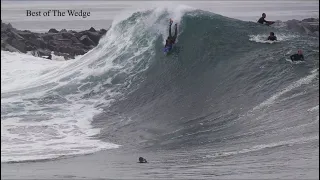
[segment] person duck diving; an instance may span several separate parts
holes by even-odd
[[[175,43],[177,36],[177,23],[175,23],[175,31],[174,36],[172,36],[171,29],[172,23],[173,23],[172,19],[170,19],[169,30],[169,35],[167,39],[166,40],[165,49],[169,50],[168,51],[172,49],[174,43]]]

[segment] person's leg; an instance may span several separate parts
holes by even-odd
[[[171,24],[170,22],[169,29],[169,37],[172,37],[171,30]]]

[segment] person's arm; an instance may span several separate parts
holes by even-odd
[[[305,56],[301,55],[301,58],[304,62],[304,57]]]
[[[271,40],[270,36],[268,36],[267,40]]]
[[[177,24],[175,24],[175,32],[174,36],[176,39],[177,35]]]
[[[169,37],[171,37],[172,36],[171,31],[172,20],[170,18],[169,31]]]

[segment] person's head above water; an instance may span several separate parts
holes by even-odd
[[[266,18],[266,14],[264,13],[262,13],[262,17],[265,18]]]
[[[274,32],[270,32],[270,36],[274,36]]]
[[[302,55],[302,50],[298,50],[298,54],[301,55]]]
[[[139,163],[146,163],[147,162],[145,158],[141,157],[139,157]]]

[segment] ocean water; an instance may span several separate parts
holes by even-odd
[[[301,19],[318,15],[319,1],[294,2],[280,1],[150,2],[100,2],[3,1],[1,13],[3,22],[10,22],[15,28],[43,32],[50,28],[65,29],[111,28],[100,41],[98,46],[84,55],[69,61],[51,61],[23,54],[1,51],[1,177],[5,179],[182,179],[271,179],[278,178],[319,179],[319,39],[291,32],[279,27],[269,27],[255,23],[263,10],[271,20]],[[23,16],[26,9],[43,10],[48,8],[65,9],[73,8],[91,11],[92,16],[86,18],[72,17],[45,17],[32,18]],[[171,53],[165,56],[161,50],[167,36],[169,17],[178,23],[178,39]],[[306,61],[301,63],[291,63],[286,59],[298,49],[303,49]],[[271,30],[275,32],[280,41],[271,43],[265,40]],[[139,156],[147,157],[149,164],[136,163]]]

